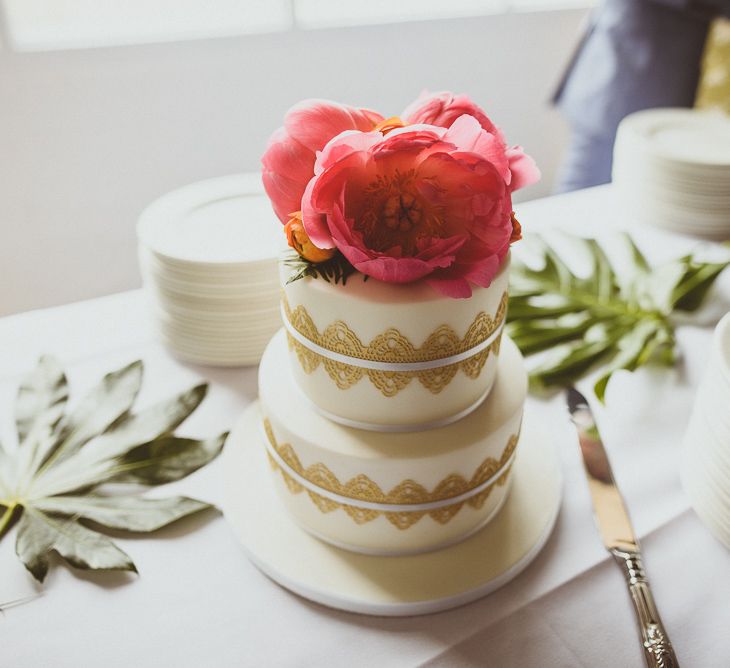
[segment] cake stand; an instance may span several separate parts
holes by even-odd
[[[288,514],[276,493],[261,437],[259,406],[255,402],[243,415],[229,437],[222,456],[225,488],[223,512],[250,560],[264,573],[280,585],[305,598],[333,608],[364,614],[384,616],[408,616],[434,613],[469,603],[490,593],[512,580],[533,561],[549,538],[560,507],[562,483],[554,446],[542,439],[538,426],[532,424],[527,410],[513,470],[511,488],[505,503],[495,518],[479,531],[457,544],[432,552],[408,556],[373,556],[355,553],[329,545],[300,528]]]

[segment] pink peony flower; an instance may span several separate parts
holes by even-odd
[[[424,123],[449,128],[460,116],[467,114],[475,118],[486,132],[494,137],[493,160],[513,192],[538,181],[540,177],[540,173],[532,158],[526,155],[520,146],[508,148],[502,133],[487,116],[483,110],[466,95],[456,95],[450,92],[424,93],[403,111],[402,118],[406,124]]]
[[[345,131],[327,143],[316,159],[313,178],[307,186],[302,203],[303,221],[307,234],[316,245],[325,248],[336,246],[356,269],[379,280],[402,283],[423,279],[443,293],[453,297],[470,297],[472,284],[486,287],[490,284],[508,250],[513,227],[511,220],[511,191],[505,178],[507,160],[496,135],[485,129],[476,117],[465,114],[451,122],[449,129],[427,124],[416,124],[392,130],[385,136],[379,132]]]
[[[282,224],[294,218],[303,222],[299,233],[318,249],[338,249],[357,270],[386,282],[407,282],[423,279],[444,293],[458,298],[471,296],[471,284],[488,287],[512,241],[519,238],[519,224],[511,220],[511,192],[539,180],[539,170],[518,145],[509,149],[500,130],[469,97],[446,92],[422,95],[398,117],[386,118],[375,112],[324,101],[302,101],[286,114],[284,126],[275,132],[262,159],[264,187]]]
[[[329,140],[346,130],[370,131],[384,118],[375,112],[321,100],[305,100],[292,107],[285,116],[284,126],[276,131],[270,139],[262,160],[263,165],[262,176],[263,183],[278,218],[285,224],[290,218],[292,213],[300,210],[302,198],[307,183],[311,180],[317,151],[321,150]]]

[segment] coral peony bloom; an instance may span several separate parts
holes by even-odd
[[[292,248],[303,258],[313,263],[320,263],[328,260],[332,258],[337,251],[333,249],[321,249],[315,246],[309,238],[304,228],[301,217],[301,211],[290,214],[291,217],[284,227],[287,239],[288,245]]]
[[[275,213],[282,223],[286,223],[290,212],[299,210],[306,185],[312,177],[317,151],[321,150],[329,140],[345,130],[369,131],[385,119],[379,114],[368,110],[355,108],[333,102],[318,100],[306,100],[290,108],[285,117],[284,126],[276,131],[270,139],[262,160],[263,165],[262,178],[266,192],[271,200]]]
[[[456,95],[450,92],[424,93],[403,112],[402,117],[406,124],[418,124],[423,123],[446,128],[450,128],[458,118],[465,114],[474,117],[488,134],[493,137],[492,159],[500,170],[507,184],[513,192],[538,181],[540,177],[540,172],[533,160],[518,146],[508,148],[502,133],[487,116],[485,112],[466,95]]]
[[[447,128],[420,124],[393,129],[385,136],[379,132],[345,131],[328,143],[317,157],[314,169],[315,176],[308,185],[302,202],[305,230],[317,246],[336,246],[356,269],[379,280],[403,283],[423,279],[443,293],[453,297],[470,297],[472,284],[486,287],[490,284],[508,250],[513,227],[511,219],[511,191],[504,176],[505,161],[498,158],[498,137],[485,129],[476,117],[463,114]]]

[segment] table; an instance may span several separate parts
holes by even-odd
[[[169,527],[151,538],[118,539],[119,545],[133,557],[141,574],[73,574],[65,567],[53,569],[40,597],[0,614],[0,664],[14,668],[152,666],[200,667],[255,666],[394,666],[643,666],[630,603],[620,574],[599,543],[576,444],[559,397],[548,401],[530,398],[527,408],[544,421],[547,438],[557,444],[565,480],[565,494],[557,527],[542,554],[520,577],[488,598],[455,610],[420,618],[386,619],[337,612],[302,600],[272,583],[248,562],[224,520],[212,513]],[[609,386],[606,408],[599,410],[600,425],[645,552],[645,561],[659,606],[683,666],[727,666],[730,662],[730,553],[712,538],[691,510],[679,484],[677,457],[695,391],[707,358],[712,321],[730,308],[730,272],[726,272],[696,324],[681,325],[677,335],[684,362],[674,370],[645,369],[617,375]],[[75,396],[105,372],[139,357],[145,361],[145,382],[137,405],[144,405],[207,378],[211,384],[209,396],[180,432],[199,437],[228,429],[256,395],[256,369],[211,369],[179,362],[156,342],[141,290],[0,319],[0,440],[12,440],[12,402],[20,377],[32,368],[41,353],[54,353],[64,362]],[[630,216],[622,214],[610,187],[602,187],[518,205],[518,215],[528,233],[556,228],[602,237],[631,226]],[[0,543],[0,603],[37,591],[15,556],[12,533]],[[697,245],[698,241],[638,227],[634,238],[652,260],[667,259]],[[219,461],[164,490],[221,502],[221,472]]]

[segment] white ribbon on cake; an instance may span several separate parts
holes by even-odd
[[[330,350],[319,345],[302,334],[290,322],[282,304],[281,311],[283,323],[289,334],[301,344],[313,352],[325,358],[352,366],[380,371],[393,372],[424,371],[460,363],[481,352],[490,346],[499,336],[504,326],[504,318],[500,323],[498,327],[483,341],[463,352],[442,358],[418,362],[388,362],[364,359],[347,355]]]

